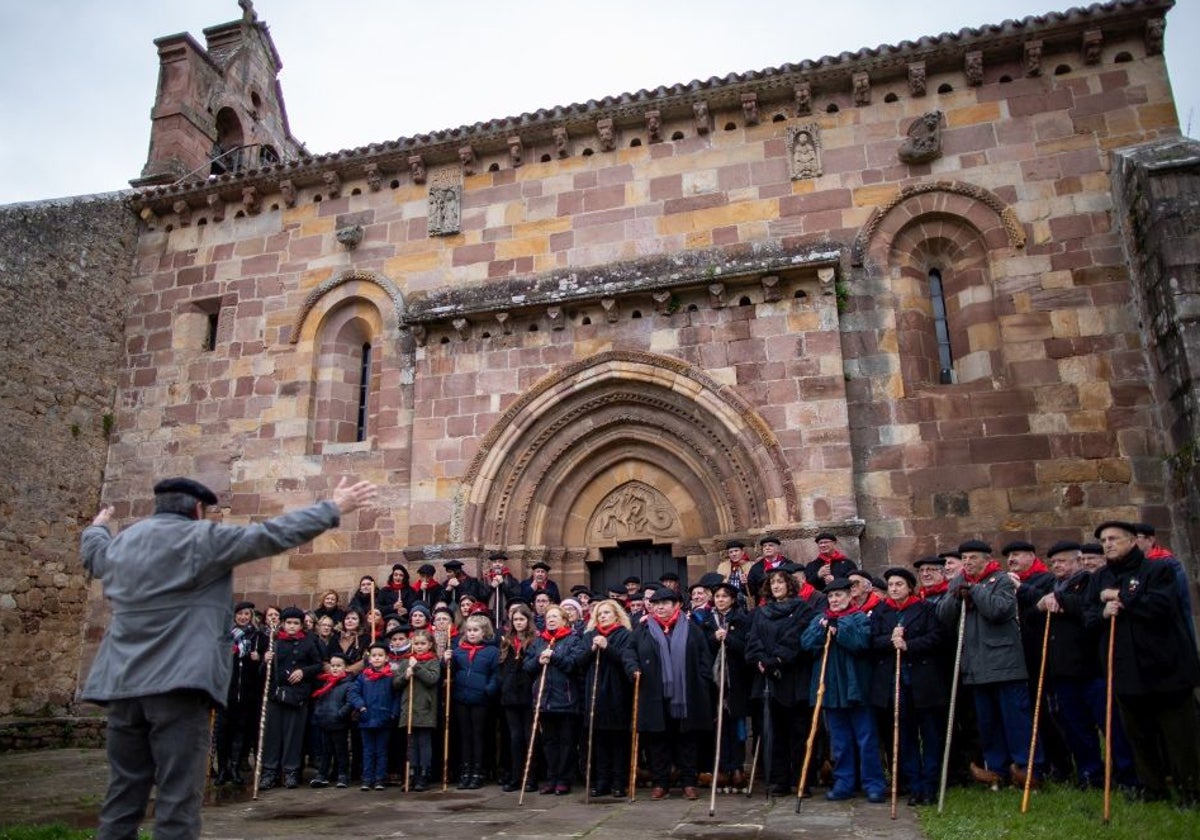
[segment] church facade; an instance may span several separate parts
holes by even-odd
[[[506,550],[516,574],[545,559],[561,585],[594,585],[674,570],[694,579],[715,565],[726,540],[777,536],[794,560],[815,557],[814,534],[831,530],[847,553],[875,571],[979,537],[992,541],[1080,539],[1105,518],[1149,520],[1182,555],[1192,543],[1186,500],[1194,483],[1195,399],[1170,279],[1195,255],[1195,233],[1153,224],[1156,190],[1182,142],[1162,53],[1169,0],[1112,3],[739,75],[698,81],[315,156],[291,136],[276,76],[280,64],[266,26],[253,15],[206,31],[206,46],[184,35],[158,41],[161,66],[148,161],[124,210],[139,217],[101,500],[116,505],[118,521],[148,514],[156,477],[189,474],[217,490],[227,522],[255,521],[328,494],[343,474],[378,482],[381,501],[307,547],[239,569],[235,589],[256,602],[311,605],[326,588],[349,593],[362,575]],[[103,598],[93,584],[86,618],[89,640],[104,623]],[[1175,263],[1158,244],[1175,236],[1194,245]]]

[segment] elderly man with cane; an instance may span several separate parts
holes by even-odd
[[[223,525],[206,519],[207,510],[218,502],[216,494],[192,478],[171,478],[154,485],[155,513],[113,537],[107,527],[114,509],[106,505],[81,535],[82,563],[90,575],[101,579],[112,616],[81,697],[108,707],[106,746],[110,769],[109,787],[101,809],[97,840],[125,840],[136,837],[153,786],[157,785],[154,834],[157,840],[200,837],[200,811],[209,741],[209,707],[225,701],[231,666],[225,639],[231,616],[233,567],[303,544],[339,524],[342,516],[373,501],[378,489],[369,482],[348,483],[344,478],[333,491],[332,499],[250,526]]]

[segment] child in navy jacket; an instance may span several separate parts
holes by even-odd
[[[388,658],[387,646],[378,642],[370,645],[367,666],[357,677],[349,692],[350,702],[358,712],[358,723],[363,745],[363,769],[361,790],[384,790],[387,771],[388,749],[388,735],[399,715],[399,696],[393,687],[393,673]]]
[[[349,776],[349,755],[347,737],[352,713],[355,708],[348,697],[353,681],[346,669],[345,656],[335,652],[328,660],[328,672],[318,675],[319,687],[312,694],[313,722],[321,730],[323,747],[317,776],[309,783],[312,788],[328,787],[331,777],[336,778],[338,789],[347,787]]]
[[[494,642],[494,633],[490,620],[484,615],[477,614],[469,617],[464,624],[463,634],[455,648],[445,653],[445,659],[452,672],[452,692],[453,714],[459,736],[461,759],[459,789],[477,789],[482,787],[483,749],[489,703],[499,692],[499,652]]]

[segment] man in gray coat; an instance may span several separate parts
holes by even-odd
[[[985,763],[982,769],[972,763],[971,772],[975,779],[996,788],[1009,775],[1014,784],[1023,785],[1028,763],[1032,728],[1032,709],[1027,684],[1027,675],[1017,614],[1016,588],[1012,580],[992,557],[992,547],[979,540],[970,540],[958,546],[964,569],[950,581],[945,597],[936,606],[941,621],[958,627],[961,610],[967,610],[963,631],[962,679],[972,690]],[[1041,764],[1041,747],[1039,743],[1034,761],[1035,768]]]
[[[342,478],[331,499],[251,526],[226,526],[206,519],[207,509],[219,500],[206,486],[188,478],[171,478],[154,485],[155,514],[131,526],[114,538],[107,527],[114,509],[105,506],[81,535],[82,562],[90,576],[101,578],[112,617],[81,697],[107,707],[107,754],[110,766],[109,788],[102,806],[96,840],[133,840],[144,817],[151,788],[156,785],[155,840],[198,838],[205,763],[209,749],[209,708],[224,703],[231,671],[226,638],[232,611],[232,568],[301,545],[340,523],[340,517],[374,500],[377,489],[366,481],[351,485]]]

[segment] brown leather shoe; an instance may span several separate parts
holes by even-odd
[[[999,790],[999,785],[1004,779],[999,773],[978,765],[973,762],[970,765],[970,774],[975,781],[988,786],[995,790]]]
[[[1026,771],[1022,768],[1015,764],[1010,765],[1010,779],[1014,787],[1024,789],[1026,782]],[[1040,781],[1035,774],[1030,784],[1031,790],[1038,790],[1041,786]]]
[[[651,800],[662,800],[668,797],[668,793],[665,788],[656,786],[651,790]]]
[[[697,788],[690,786],[683,786],[683,794],[686,799],[690,800],[694,800],[698,799],[698,792]]]

